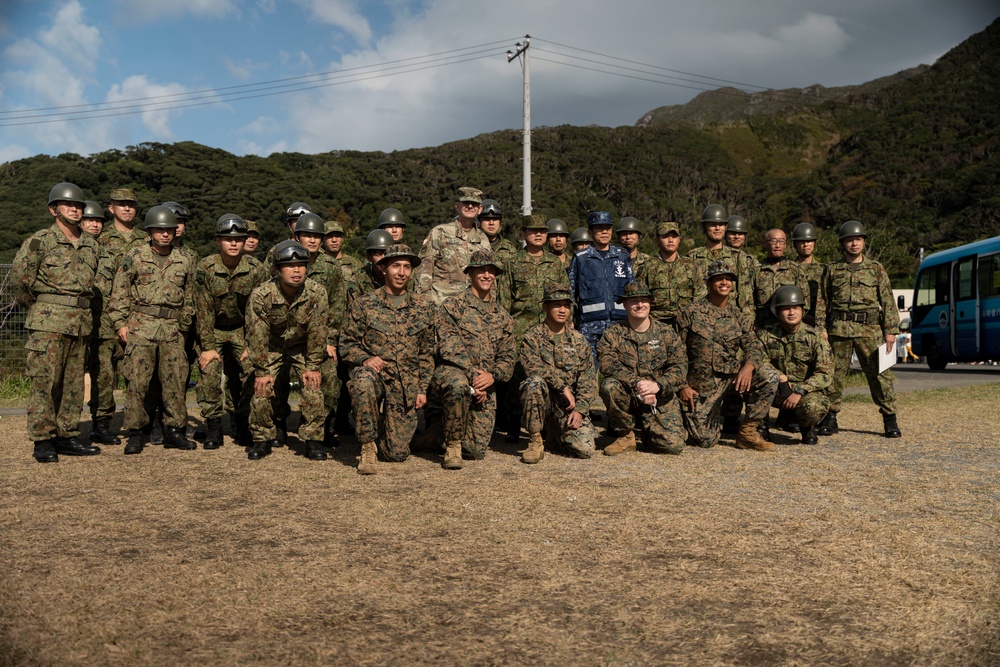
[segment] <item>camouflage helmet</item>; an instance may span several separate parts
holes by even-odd
[[[405,227],[407,223],[407,218],[402,212],[395,208],[387,208],[380,213],[378,221],[378,229],[384,229],[388,226],[398,226]]]
[[[702,212],[701,219],[702,223],[727,223],[726,211],[721,205],[715,204],[709,204]]]
[[[320,216],[314,213],[306,211],[302,213],[297,219],[295,223],[294,230],[294,234],[305,233],[317,234],[321,236],[325,236],[325,226],[324,222]]]
[[[144,229],[163,228],[178,228],[178,223],[175,213],[169,207],[162,205],[150,207],[145,216],[144,223]]]
[[[285,221],[287,222],[296,219],[304,213],[310,212],[311,214],[312,210],[308,205],[303,202],[294,202],[286,208]]]
[[[737,233],[748,234],[748,226],[746,220],[741,216],[737,215],[733,215],[728,217],[726,232],[729,233]]]
[[[863,224],[858,221],[852,220],[843,223],[839,229],[839,239],[842,240],[846,238],[857,236],[865,238],[867,237],[866,229]]]
[[[169,201],[161,203],[161,206],[165,207],[172,211],[177,219],[185,221],[191,218],[188,208],[174,201]]]
[[[571,238],[571,244],[582,243],[593,243],[593,240],[589,233],[589,229],[585,227],[578,227],[573,232]]]
[[[392,237],[388,232],[383,229],[376,229],[369,233],[366,239],[366,245],[365,247],[366,253],[375,250],[380,250],[384,252],[395,242]]]
[[[643,234],[640,221],[636,218],[631,216],[626,216],[621,219],[616,230],[615,231],[617,236],[625,232],[633,232],[638,233],[641,237]]]
[[[418,267],[421,263],[421,259],[411,251],[410,246],[406,244],[394,243],[387,248],[384,256],[378,262],[379,266],[385,267],[389,264],[399,260],[406,260],[410,262],[412,268]]]
[[[806,302],[804,294],[800,288],[793,284],[787,284],[780,287],[774,292],[771,299],[770,308],[771,312],[776,315],[779,308],[793,306],[806,307]]]
[[[706,281],[710,280],[714,277],[720,275],[731,275],[734,281],[738,275],[727,260],[719,259],[710,263],[707,269],[706,276]]]
[[[473,253],[467,265],[464,267],[463,272],[467,274],[474,268],[485,267],[490,267],[494,268],[497,275],[504,274],[504,269],[496,259],[494,254],[491,250],[479,249]]]
[[[546,225],[547,225],[549,236],[559,236],[557,235],[569,236],[570,233],[567,225],[563,220],[554,218],[547,221]]]
[[[104,209],[98,202],[91,200],[86,200],[84,204],[82,219],[93,218],[104,220],[106,220],[106,215]]]
[[[248,229],[246,224],[241,217],[233,213],[225,213],[216,222],[215,237],[224,237],[245,238],[248,234]]]
[[[75,203],[79,204],[82,209],[85,205],[85,199],[82,191],[77,185],[67,182],[62,182],[53,186],[50,190],[48,197],[48,205],[52,205],[60,201]]]
[[[800,241],[812,241],[814,242],[818,240],[818,230],[811,224],[807,222],[801,222],[794,227],[791,239],[793,242]]]
[[[272,250],[273,265],[278,266],[285,264],[300,263],[308,263],[310,258],[310,254],[308,250],[295,240],[285,240],[276,244]]]
[[[500,205],[496,200],[490,199],[483,199],[482,204],[482,211],[479,216],[481,218],[502,218],[502,210]]]

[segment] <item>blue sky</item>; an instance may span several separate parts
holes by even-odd
[[[147,141],[194,141],[240,154],[269,154],[276,151],[391,150],[433,145],[521,125],[521,67],[507,62],[504,52],[526,33],[532,33],[532,125],[629,125],[653,107],[686,102],[701,90],[724,84],[707,77],[738,82],[746,89],[855,84],[934,60],[1000,15],[995,2],[918,0],[703,0],[697,3],[668,0],[578,0],[574,2],[445,0],[0,0],[0,163],[41,153],[93,153]],[[238,91],[250,99],[232,99]]]

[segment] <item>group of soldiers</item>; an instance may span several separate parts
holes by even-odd
[[[527,431],[523,462],[537,463],[554,448],[588,459],[596,450],[592,412],[603,402],[613,440],[603,452],[614,456],[643,447],[676,455],[687,445],[712,447],[725,430],[735,434],[735,447],[773,451],[767,414],[778,407],[777,427],[800,433],[804,445],[836,432],[844,377],[855,352],[883,417],[886,437],[899,437],[891,372],[878,373],[878,347],[891,348],[900,323],[885,270],[863,254],[866,236],[862,223],[850,221],[839,227],[843,258],[824,267],[814,259],[817,228],[802,222],[791,232],[797,259],[785,256],[786,236],[779,228],[765,233],[762,263],[746,250],[747,223],[713,203],[701,213],[706,245],[681,256],[681,226],[673,220],[655,223],[656,255],[640,253],[641,221],[594,211],[572,235],[564,221],[524,218],[520,247],[503,238],[501,205],[473,187],[458,188],[452,220],[432,228],[416,254],[403,241],[407,220],[399,209],[386,209],[365,241],[365,262],[343,253],[345,229],[296,201],[285,212],[290,236],[256,259],[260,236],[255,224],[229,212],[215,222],[216,253],[201,260],[182,240],[190,212],[176,201],[151,207],[138,225],[138,202],[130,188],[114,188],[106,212],[71,183],[58,183],[49,192],[48,209],[54,223],[25,241],[15,259],[13,276],[18,300],[28,307],[29,434],[39,463],[100,452],[99,444],[121,444],[111,427],[119,374],[125,378],[125,454],[140,454],[159,424],[164,448],[195,449],[187,434],[186,392],[193,365],[201,372],[195,389],[205,428],[194,436],[209,450],[223,446],[223,417],[229,412],[233,437],[255,461],[287,443],[290,390],[298,385],[302,453],[311,460],[326,460],[340,433],[353,428],[360,447],[358,473],[375,474],[378,460],[401,461],[418,448],[440,451],[445,469],[461,469],[467,459],[482,459],[498,426],[515,443]],[[90,375],[91,444],[79,442],[84,370]]]

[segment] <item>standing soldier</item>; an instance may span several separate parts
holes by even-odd
[[[306,276],[310,253],[295,240],[279,242],[272,251],[276,276],[254,289],[250,296],[246,318],[246,340],[249,359],[253,372],[253,394],[250,405],[250,427],[253,444],[247,454],[249,460],[258,460],[270,454],[273,447],[280,446],[274,417],[281,401],[288,403],[274,392],[277,378],[296,376],[300,382],[300,410],[302,419],[298,434],[306,443],[306,456],[312,460],[327,460],[327,455],[322,447],[324,408],[320,369],[328,342],[327,332],[328,300],[324,287]]]
[[[559,259],[565,269],[568,269],[570,263],[572,258],[572,251],[568,248],[569,238],[569,230],[567,225],[563,220],[557,219],[550,219],[546,224],[548,229],[547,240],[547,245],[550,253]]]
[[[130,431],[125,454],[139,454],[143,449],[150,429],[153,408],[162,409],[164,425],[163,443],[165,448],[194,449],[196,445],[185,438],[188,364],[185,357],[184,338],[194,318],[194,287],[195,267],[188,256],[172,246],[177,227],[176,217],[168,207],[154,205],[146,214],[144,227],[150,237],[150,243],[131,249],[124,257],[120,271],[116,274],[108,306],[110,320],[119,338],[126,346],[124,363],[127,385],[124,427]],[[160,388],[159,405],[153,405],[149,393],[155,377]]]
[[[242,253],[256,258],[256,253],[259,247],[260,235],[258,224],[256,221],[248,220],[244,220],[247,228],[247,236]]]
[[[106,218],[103,208],[98,202],[91,200],[86,200],[80,224],[81,231],[88,233],[92,237],[97,238],[103,230]]]
[[[795,226],[792,233],[792,242],[797,255],[797,260],[805,273],[808,282],[809,288],[804,321],[811,326],[816,325],[815,312],[825,266],[823,263],[816,261],[814,254],[818,237],[818,230],[808,222],[802,222]]]
[[[489,241],[491,249],[497,261],[503,264],[513,257],[517,250],[513,243],[501,236],[502,224],[502,209],[497,201],[490,199],[484,199],[482,203],[482,210],[479,216],[481,230],[485,233]]]
[[[423,408],[434,370],[434,310],[423,296],[406,291],[413,271],[422,261],[404,244],[392,244],[379,263],[385,272],[385,286],[353,301],[341,338],[340,352],[352,368],[348,385],[352,399],[356,428],[356,438],[361,444],[361,455],[358,470],[360,474],[376,474],[378,452],[388,461],[404,461],[410,453],[409,445],[417,425],[417,410]]]
[[[828,412],[830,404],[829,393],[833,378],[834,364],[830,347],[819,331],[802,322],[806,297],[797,285],[784,285],[775,291],[770,304],[778,323],[757,331],[762,344],[765,364],[779,376],[779,387],[773,403],[779,408],[778,425],[789,426],[794,423],[801,431],[802,444],[814,444],[818,442],[816,426]]]
[[[650,259],[650,256],[639,251],[638,247],[642,235],[642,231],[640,222],[637,218],[630,216],[626,216],[621,219],[616,230],[616,235],[618,239],[620,246],[627,251],[633,268],[633,273],[637,273],[639,268]]]
[[[173,243],[173,247],[190,260],[192,267],[196,268],[200,259],[198,253],[189,245],[185,245],[183,238],[186,233],[186,227],[191,218],[191,214],[186,206],[173,201],[169,201],[162,204],[173,212],[177,221],[177,228]],[[185,381],[185,387],[189,386],[190,382],[191,372],[200,354],[197,336],[197,330],[196,323],[192,322],[191,326],[185,335],[185,354],[188,361],[188,372]],[[154,396],[161,390],[154,377]],[[158,415],[158,421],[162,422],[162,417]]]
[[[591,458],[595,448],[595,431],[589,417],[590,411],[598,402],[597,376],[589,343],[582,334],[571,328],[573,295],[569,285],[564,283],[546,285],[542,300],[545,320],[527,332],[522,343],[519,358],[527,377],[520,385],[522,409],[529,438],[528,448],[522,453],[522,461],[531,465],[540,462],[544,456],[545,446],[541,430],[546,430],[549,448],[558,445],[566,448],[579,458]]]
[[[397,209],[393,208],[387,208],[380,213],[378,221],[378,229],[387,231],[395,243],[402,243],[407,220],[406,216]]]
[[[733,287],[732,296],[733,304],[740,310],[747,314],[752,320],[755,314],[753,296],[753,267],[749,256],[741,250],[731,248],[723,242],[728,223],[725,210],[721,205],[711,204],[702,211],[702,224],[706,239],[706,246],[690,250],[688,256],[698,262],[703,275],[711,263],[718,260],[727,261],[735,272],[736,279]]]
[[[313,213],[312,209],[303,202],[295,202],[287,207],[284,220],[285,224],[289,231],[289,240],[294,240],[296,236],[295,226],[298,219],[303,213]]]
[[[800,264],[784,256],[786,245],[786,235],[781,229],[771,229],[764,235],[764,249],[767,255],[755,274],[754,279],[755,325],[760,328],[777,323],[771,308],[770,300],[775,291],[783,285],[797,285],[808,300],[810,293],[807,277]]]
[[[511,317],[497,302],[493,295],[496,277],[504,272],[491,251],[476,250],[466,268],[471,283],[466,292],[446,300],[437,314],[438,362],[434,373],[426,416],[430,425],[442,403],[445,450],[443,465],[444,469],[462,469],[462,453],[478,461],[485,457],[493,432],[497,406],[496,383],[510,381],[515,361],[514,326]]]
[[[681,454],[687,437],[675,391],[686,382],[687,362],[683,345],[672,327],[661,324],[650,317],[650,290],[639,283],[630,283],[620,298],[627,311],[627,319],[608,328],[598,345],[599,365],[603,379],[599,392],[607,410],[609,425],[618,438],[604,449],[604,455],[613,456],[636,450],[637,446],[634,430],[638,419],[643,437],[655,451],[671,454]]]
[[[249,376],[244,367],[247,356],[244,331],[248,299],[252,290],[267,280],[266,270],[259,261],[242,253],[248,230],[240,217],[227,218],[223,216],[217,223],[215,237],[220,252],[206,258],[199,263],[196,274],[196,321],[202,351],[198,359],[201,376],[197,386],[197,398],[206,426],[204,449],[217,449],[223,445],[222,416],[225,410],[225,392],[221,386],[224,375],[235,413],[230,417],[239,445],[250,446],[252,442],[249,430],[249,411],[252,389]]]
[[[90,439],[101,444],[119,444],[120,440],[110,430],[112,419],[116,410],[114,391],[118,387],[119,365],[124,357],[125,345],[118,337],[107,310],[115,277],[120,271],[124,257],[130,250],[147,245],[150,239],[144,231],[136,227],[137,205],[135,194],[131,189],[119,187],[111,190],[109,208],[112,217],[111,224],[106,227],[98,238],[101,251],[97,278],[95,282],[95,297],[99,300],[100,320],[96,338],[92,343],[89,366],[91,381],[90,411],[93,422]]]
[[[840,226],[839,235],[844,257],[826,266],[816,313],[817,322],[830,342],[835,361],[835,371],[830,412],[818,426],[818,435],[831,435],[838,432],[837,415],[840,409],[844,381],[849,369],[852,352],[856,353],[868,383],[873,402],[878,405],[883,416],[884,434],[887,438],[902,437],[896,418],[896,400],[891,369],[879,374],[879,346],[885,342],[887,352],[891,353],[899,330],[899,317],[888,276],[881,264],[863,255],[867,234],[864,226],[858,221],[849,221]]]
[[[388,248],[393,243],[391,235],[386,230],[376,229],[369,233],[366,239],[366,261],[355,275],[348,288],[348,302],[351,303],[359,297],[377,290],[384,285],[384,274],[379,262]]]
[[[753,332],[752,319],[728,301],[737,277],[735,271],[726,260],[717,260],[710,265],[707,274],[707,296],[694,302],[678,315],[677,328],[687,353],[688,365],[687,377],[678,392],[683,416],[692,444],[702,447],[711,447],[718,443],[721,429],[721,399],[732,386],[741,394],[747,394],[747,420],[740,428],[735,444],[737,448],[771,452],[776,448],[757,431],[765,422],[778,385],[778,376],[767,373],[755,373],[763,364],[760,342]]]
[[[40,463],[58,462],[58,454],[79,456],[100,454],[100,448],[77,442],[82,401],[84,365],[88,336],[91,331],[93,315],[90,302],[97,269],[99,249],[97,242],[78,228],[85,202],[81,189],[72,183],[63,182],[51,187],[48,199],[48,208],[53,220],[52,226],[37,232],[22,244],[14,260],[11,274],[17,302],[29,308],[25,324],[28,333],[26,366],[31,382],[27,411],[28,436],[34,443],[33,457]]]
[[[342,225],[336,221],[326,221],[324,226],[325,234],[323,244],[324,253],[329,257],[337,262],[340,266],[344,281],[348,284],[353,281],[355,272],[361,269],[362,263],[358,258],[347,254],[343,251],[343,246],[346,236]]]
[[[425,239],[419,252],[420,268],[415,271],[415,291],[429,299],[436,305],[440,305],[447,298],[463,292],[469,283],[463,269],[477,249],[490,249],[489,239],[477,226],[477,219],[482,209],[482,191],[469,187],[461,187],[454,207],[458,215],[455,220],[434,227]]]
[[[652,302],[651,316],[661,323],[671,326],[675,326],[677,314],[696,299],[703,297],[706,293],[705,283],[698,263],[688,257],[682,257],[678,251],[681,239],[678,222],[668,221],[658,223],[656,229],[656,242],[660,252],[642,265],[637,273],[636,281],[644,286],[649,290]]]
[[[749,226],[744,218],[738,215],[732,215],[728,217],[725,234],[725,243],[728,247],[745,252],[748,260],[754,270],[759,267],[759,263],[757,259],[745,249],[745,244],[749,230]]]
[[[572,253],[574,254],[584,249],[593,245],[593,240],[587,227],[579,227],[574,230],[571,237]]]

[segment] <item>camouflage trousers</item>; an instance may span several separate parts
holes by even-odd
[[[348,387],[351,396],[353,413],[355,418],[355,436],[359,443],[376,442],[379,454],[386,460],[397,462],[405,460],[409,456],[410,447],[418,422],[417,411],[413,405],[406,402],[403,386],[395,379],[364,366],[357,366],[351,372]]]
[[[253,390],[249,362],[239,360],[246,349],[245,341],[242,329],[230,331],[214,331],[216,346],[222,362],[214,361],[201,371],[201,376],[196,387],[197,400],[204,419],[219,418],[225,414],[228,402],[236,414],[244,416],[249,414],[251,397]]]
[[[803,427],[816,426],[825,416],[829,412],[831,403],[830,398],[825,391],[815,391],[802,396],[797,405],[794,411],[795,417],[798,424]],[[776,396],[773,402],[774,407],[780,408],[781,404],[784,400]]]
[[[835,366],[830,411],[840,412],[844,380],[849,372],[852,351],[856,353],[862,370],[866,377],[873,402],[880,408],[880,412],[885,415],[894,415],[897,409],[896,397],[893,384],[894,375],[890,369],[882,373],[878,373],[878,348],[885,340],[880,336],[849,338],[830,335],[829,340],[834,358]]]
[[[428,405],[425,411],[425,418],[428,425],[424,440],[440,431],[439,442],[461,441],[463,453],[470,458],[480,460],[485,457],[492,437],[496,417],[497,397],[496,392],[488,391],[486,401],[482,403],[475,402],[470,392],[470,384],[464,372],[452,366],[439,366],[435,371],[428,397]]]
[[[124,357],[124,346],[117,337],[112,339],[97,338],[91,339],[88,352],[87,369],[91,379],[91,386],[89,404],[90,414],[93,419],[111,418],[117,410],[113,392],[118,387],[118,374],[120,365]]]
[[[579,332],[583,334],[590,346],[595,367],[598,368],[598,361],[597,346],[605,331],[613,322],[610,320],[596,320],[598,321],[581,322],[578,328]]]
[[[324,399],[324,407],[326,415],[335,414],[340,398],[342,385],[338,373],[338,361],[330,357],[324,355],[324,360],[320,366],[320,370],[322,378],[322,388]]]
[[[63,334],[37,331],[31,331],[25,346],[27,350],[26,367],[31,384],[31,391],[27,406],[27,426],[29,438],[33,441],[46,440],[56,438],[72,438],[79,435],[79,423],[83,400],[84,380],[84,361],[87,339]]]
[[[735,381],[737,375],[716,373],[702,386],[696,399],[696,408],[693,413],[687,404],[682,401],[680,407],[684,423],[688,433],[688,443],[695,446],[706,447],[714,446],[719,442],[722,426],[722,400]],[[743,395],[746,405],[747,419],[752,422],[762,423],[767,419],[779,382],[779,376],[775,373],[764,373],[757,369],[753,374],[749,391]]]
[[[147,399],[155,378],[158,382],[165,426],[180,428],[186,426],[187,415],[186,406],[186,394],[189,366],[184,348],[184,339],[179,336],[172,340],[160,341],[140,340],[131,335],[126,347],[122,369],[127,380],[124,427],[128,429],[140,429],[146,427],[152,419],[150,412],[151,406]]]
[[[299,380],[301,422],[298,432],[299,438],[304,441],[314,440],[323,441],[323,428],[325,415],[322,389],[307,389],[302,381],[302,374],[306,369],[303,353],[291,354],[283,354],[275,353],[270,355],[264,374],[272,377],[275,381],[270,392],[265,396],[251,395],[249,423],[252,437],[255,442],[265,442],[277,438],[277,432],[273,422],[278,414],[287,415],[291,413],[286,393],[284,399],[278,391],[277,378],[281,377],[288,378],[294,377]]]
[[[680,413],[679,400],[673,395],[666,397],[659,395],[655,414],[651,408],[639,399],[634,389],[613,378],[605,378],[600,387],[601,397],[605,404],[610,428],[618,435],[623,435],[633,430],[639,421],[643,441],[648,443],[651,448],[658,452],[676,454],[682,452],[687,437],[687,433]]]
[[[551,390],[545,380],[538,376],[530,376],[520,384],[522,411],[524,425],[529,435],[546,431],[546,443],[557,444],[567,449],[575,455],[582,458],[589,458],[594,454],[596,433],[588,415],[584,414],[581,427],[571,430],[566,425],[567,412],[559,406],[563,399],[562,395]]]

